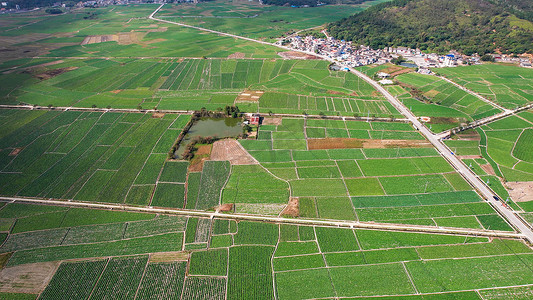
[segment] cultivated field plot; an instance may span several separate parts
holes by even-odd
[[[50,15],[43,12],[34,12],[14,15],[10,14],[1,15],[0,41],[6,46],[9,51],[5,51],[0,61],[40,56],[63,57],[200,57],[204,56],[219,57],[226,57],[236,52],[241,53],[241,57],[258,57],[269,58],[278,57],[279,48],[275,47],[199,31],[165,23],[149,20],[148,16],[159,6],[156,4],[145,4],[141,5],[126,5],[97,8],[85,8],[72,10],[68,13],[59,15]],[[23,61],[14,61],[1,66],[16,65],[23,63]],[[107,42],[84,44],[84,41],[107,41]],[[179,41],[180,46],[176,47],[175,41]]]
[[[44,247],[37,238],[26,239],[27,250],[16,250],[8,260],[6,269],[36,262],[61,261],[60,265],[47,286],[40,295],[20,294],[34,300],[38,295],[42,299],[109,299],[121,294],[121,299],[175,298],[180,299],[269,299],[290,299],[336,297],[346,297],[443,293],[445,297],[477,299],[477,290],[484,295],[510,294],[527,295],[533,282],[530,269],[533,263],[532,250],[519,240],[491,239],[469,236],[458,236],[290,225],[214,219],[200,219],[121,212],[121,220],[126,221],[123,244],[112,241]],[[0,210],[0,217],[17,218],[16,224],[27,217],[44,215],[67,209],[62,207],[27,205],[9,203]],[[132,238],[130,230],[133,224],[145,224],[141,228],[162,218],[180,220],[180,225],[171,226],[175,233],[168,233],[171,227],[153,227],[152,236]],[[93,218],[65,218],[71,222],[87,220],[93,224],[70,227],[70,231],[85,227],[125,223],[105,223],[116,219],[115,211],[86,210]],[[525,285],[518,290],[506,289],[506,286]],[[27,231],[36,236],[47,230]],[[164,245],[162,237],[173,235]],[[148,242],[147,237],[160,239]],[[10,234],[8,241],[17,234]],[[153,219],[141,221],[148,217]]]
[[[5,104],[24,103],[41,105],[91,107],[133,108],[183,110],[199,110],[204,107],[209,110],[221,109],[227,105],[238,105],[242,111],[253,112],[266,112],[323,114],[336,115],[334,114],[387,117],[401,117],[401,115],[368,84],[356,76],[350,73],[328,70],[328,63],[323,61],[220,59],[167,59],[163,60],[149,59],[138,60],[118,59],[54,60],[52,64],[28,70],[21,68],[0,76],[6,85],[0,88],[1,102]],[[243,102],[239,100],[239,94],[245,90],[267,91],[254,101]]]
[[[155,118],[148,114],[134,113],[130,114],[114,113],[11,110],[1,110],[1,120],[4,130],[0,137],[1,153],[0,173],[1,181],[0,194],[90,201],[124,203],[149,205],[155,190],[154,205],[183,207],[187,162],[165,162],[167,154],[183,127],[191,117],[168,114],[161,118]],[[160,196],[170,189],[173,193],[162,200]]]
[[[462,160],[504,200],[510,199],[512,207],[518,210],[522,209],[527,212],[533,212],[533,203],[529,197],[530,189],[528,183],[533,182],[533,160],[531,156],[533,145],[533,112],[525,111],[513,116],[502,119],[476,129],[480,139],[471,141],[468,134],[465,139],[462,134],[457,136],[445,142],[458,156],[469,157]],[[523,215],[528,222],[533,222],[531,214],[527,213]]]
[[[395,80],[420,91],[424,97],[437,104],[457,110],[464,113],[466,118],[476,120],[498,113],[500,110],[495,108],[489,104],[470,94],[458,88],[452,84],[435,76],[425,75],[414,73],[401,75],[397,76],[396,75]]]
[[[245,140],[240,142],[268,172],[290,185],[290,196],[298,198],[298,215],[303,217],[401,223],[437,226],[512,230],[472,189],[435,150],[425,143],[421,136],[408,123],[392,122],[369,122],[315,119],[296,119],[284,118],[280,125],[261,125],[258,140]],[[253,185],[240,184],[249,195],[262,195],[256,191],[259,186],[271,187],[266,177]],[[235,203],[235,209],[239,211],[239,201],[232,198],[235,193],[229,183],[224,192],[223,203]],[[271,206],[273,215],[280,212],[281,207]],[[279,192],[269,198],[276,204]],[[231,173],[230,182],[238,180],[237,175]],[[253,201],[253,196],[241,197]],[[252,166],[257,170],[261,170],[259,166]]]
[[[360,5],[329,5],[318,7],[297,8],[277,6],[269,6],[261,5],[257,2],[239,2],[211,1],[192,5],[188,4],[167,5],[155,15],[158,18],[187,24],[242,36],[273,41],[287,32],[315,27],[344,18],[363,10],[381,1],[368,2]]]
[[[532,69],[494,64],[485,64],[481,65],[452,68],[442,68],[438,70],[438,73],[471,90],[489,99],[506,108],[512,109],[523,105],[533,101],[533,71]]]

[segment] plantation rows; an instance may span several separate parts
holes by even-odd
[[[63,262],[39,299],[56,299],[74,297],[78,299],[103,299],[120,297],[124,299],[165,299],[169,297],[187,299],[273,299],[275,295],[280,299],[332,297],[336,294],[345,297],[413,294],[417,291],[424,293],[452,293],[445,296],[472,296],[471,290],[484,289],[481,295],[489,295],[494,292],[490,288],[509,286],[516,282],[525,285],[533,285],[533,279],[529,270],[533,263],[530,249],[520,241],[482,238],[467,236],[457,236],[304,226],[222,220],[192,219],[196,225],[208,221],[208,237],[206,243],[195,243],[198,232],[185,230],[185,239],[201,247],[161,260],[156,255],[130,256],[74,262]],[[229,237],[227,245],[220,245],[221,238]],[[39,261],[47,261],[46,257],[41,256]],[[527,293],[529,287],[524,287],[522,292]],[[181,247],[171,251],[182,251]],[[383,276],[390,278],[383,282]]]

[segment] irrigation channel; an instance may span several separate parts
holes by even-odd
[[[460,160],[452,153],[448,147],[444,145],[439,136],[434,134],[400,101],[393,96],[377,82],[361,72],[323,55],[319,55],[306,51],[298,50],[276,44],[245,37],[204,28],[166,20],[155,18],[154,15],[166,4],[162,4],[147,17],[152,20],[213,33],[220,35],[241,39],[292,51],[296,51],[307,54],[317,56],[325,60],[339,64],[370,84],[375,88],[406,118],[412,123],[414,127],[430,141],[436,149],[462,176],[466,180],[470,183],[491,206],[517,230],[518,230],[529,243],[533,244],[533,228],[519,215],[512,209],[507,207],[501,202],[496,193],[481,180]]]

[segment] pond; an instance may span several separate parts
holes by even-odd
[[[181,157],[187,145],[196,137],[207,137],[209,136],[222,138],[227,137],[236,137],[242,133],[242,119],[238,118],[199,118],[192,126],[181,142],[178,148],[174,154],[175,158]]]

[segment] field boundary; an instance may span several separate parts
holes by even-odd
[[[216,218],[234,220],[242,220],[301,225],[312,225],[326,227],[348,228],[353,229],[368,229],[424,233],[433,234],[456,235],[468,237],[494,237],[518,239],[522,239],[526,236],[520,233],[500,231],[476,229],[468,229],[444,227],[436,227],[417,225],[408,225],[370,222],[350,221],[317,220],[313,219],[294,219],[242,214],[232,214],[170,208],[163,208],[143,207],[118,204],[113,204],[93,203],[77,201],[62,201],[58,200],[0,196],[0,202],[37,204],[73,207],[80,207],[96,209],[113,210],[165,214],[207,218],[212,219]]]

